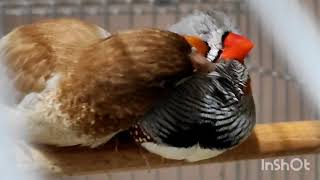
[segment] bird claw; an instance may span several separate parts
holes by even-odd
[[[139,149],[139,153],[140,153],[142,158],[143,158],[145,162],[146,168],[148,171],[149,173],[151,171],[151,167],[147,157],[143,154],[141,146]]]

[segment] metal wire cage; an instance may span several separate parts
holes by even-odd
[[[248,59],[252,78],[254,97],[256,102],[258,123],[263,123],[275,121],[284,121],[310,119],[314,119],[319,118],[319,114],[301,90],[290,70],[283,59],[287,57],[281,57],[273,45],[272,39],[277,37],[266,37],[264,28],[263,30],[256,17],[249,12],[247,2],[243,0],[122,0],[23,0],[6,1],[2,0],[0,3],[0,36],[4,35],[15,27],[42,19],[65,17],[74,17],[98,24],[110,32],[137,27],[153,27],[166,28],[178,20],[185,15],[195,10],[218,10],[223,11],[230,16],[239,28],[241,32],[254,40],[256,46],[252,54]],[[191,179],[197,179],[201,180],[210,179],[237,179],[241,180],[254,179],[320,179],[319,167],[320,159],[317,155],[311,155],[302,157],[308,160],[312,166],[310,171],[301,171],[297,172],[285,171],[276,172],[272,171],[262,171],[260,161],[243,161],[231,163],[160,169],[148,171],[138,171],[108,174],[101,174],[90,176],[68,177],[70,176],[60,177],[56,179],[142,179],[176,179],[180,180]],[[319,14],[318,0],[305,0],[305,3],[315,15]]]

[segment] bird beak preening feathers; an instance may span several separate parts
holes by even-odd
[[[218,58],[217,59],[219,62],[219,59],[229,60],[230,59],[234,60],[238,60],[239,62],[244,63],[244,60],[254,46],[253,42],[247,38],[241,35],[231,32],[227,32],[223,40],[223,46],[220,53]],[[205,57],[206,57],[210,49],[207,43],[203,41],[200,37],[194,36],[186,36],[188,35],[184,36],[188,43],[197,50],[197,52]]]

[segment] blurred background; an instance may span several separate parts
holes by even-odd
[[[249,11],[249,3],[245,0],[81,0],[1,0],[0,5],[0,37],[11,31],[14,27],[43,19],[51,18],[72,17],[95,23],[111,32],[137,27],[157,27],[165,29],[176,22],[182,17],[196,10],[216,10],[223,11],[231,17],[242,33],[254,41],[255,48],[248,59],[252,79],[254,96],[257,108],[257,123],[267,123],[281,121],[306,120],[319,119],[319,114],[295,79],[285,60],[286,56],[279,53],[273,43],[274,38],[281,38],[281,35],[275,36],[269,36],[259,23],[257,15],[253,14]],[[236,162],[194,166],[137,171],[81,176],[48,177],[47,179],[76,180],[121,180],[138,180],[142,179],[149,180],[219,180],[252,180],[261,179],[316,180],[320,179],[320,155],[309,155],[283,158],[288,161],[295,157],[306,159],[311,163],[311,171],[261,171],[261,160],[242,161]],[[320,13],[320,0],[300,0],[308,9],[311,14],[319,19]]]

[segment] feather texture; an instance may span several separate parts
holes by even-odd
[[[23,26],[17,28],[1,39],[1,53],[4,58],[5,63],[9,69],[11,78],[15,80],[18,91],[24,95],[34,91],[38,92],[43,90],[46,86],[46,82],[53,74],[58,72],[67,67],[69,63],[75,60],[75,58],[68,58],[75,53],[74,51],[80,48],[86,47],[93,42],[103,38],[107,33],[101,34],[102,30],[97,26],[81,21],[74,19],[60,19],[58,20],[49,20]]]
[[[233,147],[243,141],[250,134],[255,123],[255,110],[253,98],[251,94],[245,94],[244,90],[249,77],[246,67],[242,64],[236,61],[229,61],[224,63],[217,63],[216,70],[208,74],[197,74],[190,77],[179,84],[167,97],[162,100],[149,111],[146,114],[133,129],[135,131],[140,128],[141,134],[146,134],[148,138],[142,137],[135,140],[140,143],[152,143],[170,148],[172,147],[184,149],[198,147],[194,150],[200,149],[223,150]],[[217,153],[214,151],[212,155]]]
[[[62,146],[79,144],[94,146],[101,144],[109,139],[117,132],[130,126],[136,119],[141,117],[156,99],[167,90],[160,85],[164,81],[185,76],[192,73],[192,67],[189,57],[191,48],[184,38],[174,33],[155,29],[139,29],[117,33],[107,37],[108,33],[95,25],[74,19],[59,19],[42,21],[19,27],[1,39],[0,46],[1,59],[7,68],[9,77],[13,80],[19,95],[16,102],[19,108],[27,118],[27,128],[31,135],[31,141]]]
[[[63,104],[62,109],[70,114],[74,115],[71,119],[81,119],[80,128],[90,132],[103,133],[115,128],[126,128],[138,118],[140,118],[166,90],[160,86],[163,81],[185,76],[191,74],[192,68],[189,56],[191,48],[181,36],[170,32],[153,29],[144,29],[124,32],[110,36],[109,38],[97,43],[80,53],[79,61],[84,62],[75,64],[72,69],[68,70],[66,77],[62,82],[61,91],[59,95],[59,99]]]
[[[219,52],[222,48],[222,38],[225,33],[231,31],[236,33],[238,31],[235,27],[230,18],[223,13],[218,11],[197,11],[183,18],[177,23],[169,27],[169,30],[180,34],[187,35],[194,35],[198,36],[209,45],[210,49],[209,53],[206,57],[212,61],[218,56]]]

